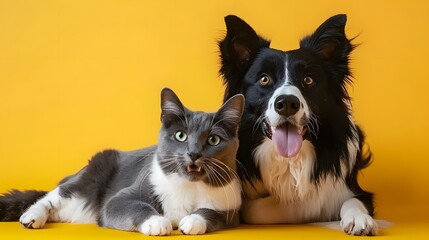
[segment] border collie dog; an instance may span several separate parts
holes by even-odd
[[[219,42],[221,61],[221,72],[226,87],[225,100],[238,93],[243,93],[247,99],[239,133],[240,145],[237,158],[243,169],[241,175],[245,197],[242,209],[242,220],[248,223],[259,224],[319,222],[340,220],[341,228],[350,235],[376,235],[378,228],[374,219],[373,194],[365,191],[358,185],[357,176],[359,171],[369,165],[372,153],[363,151],[364,134],[353,121],[350,97],[347,92],[347,84],[351,84],[351,74],[349,66],[349,56],[355,46],[345,34],[346,15],[337,15],[330,18],[320,25],[314,33],[300,40],[300,49],[285,51],[269,48],[271,42],[259,36],[248,24],[238,17],[230,15],[225,18],[227,30],[225,38]]]

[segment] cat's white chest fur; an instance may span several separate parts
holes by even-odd
[[[159,165],[157,160],[155,158],[152,164],[152,173],[150,177],[150,181],[154,187],[154,193],[158,195],[164,211],[164,216],[170,219],[174,227],[176,227],[182,218],[192,213],[200,208],[206,208],[219,211],[238,210],[241,204],[241,192],[240,185],[237,179],[235,179],[223,187],[212,187],[202,182],[192,182],[180,176],[176,173],[165,175]]]

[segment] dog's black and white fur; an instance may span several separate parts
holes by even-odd
[[[341,227],[347,233],[353,235],[376,235],[378,227],[373,218],[373,194],[365,191],[358,185],[357,178],[359,171],[367,166],[371,159],[371,152],[363,152],[364,135],[353,119],[350,99],[345,86],[352,81],[349,65],[349,55],[355,47],[345,34],[346,15],[337,15],[330,18],[320,25],[314,33],[301,40],[299,49],[287,51],[276,50],[269,47],[271,42],[259,36],[246,22],[235,16],[225,17],[227,32],[225,38],[219,42],[222,65],[220,71],[226,85],[225,100],[238,93],[243,93],[247,99],[239,133],[240,145],[237,158],[243,167],[241,176],[246,197],[242,210],[242,218],[244,222],[259,224],[284,223],[302,223],[341,220]]]

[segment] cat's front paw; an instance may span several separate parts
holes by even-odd
[[[344,232],[350,235],[361,236],[373,236],[377,235],[378,229],[377,223],[375,221],[372,217],[367,214],[358,214],[356,215],[349,215],[342,218],[340,223],[342,228]]]
[[[186,216],[181,220],[179,224],[179,228],[183,234],[192,235],[204,234],[206,232],[207,228],[206,220],[201,216],[198,214],[192,214],[187,216]]]
[[[153,216],[152,216],[144,222],[141,225],[139,229],[140,232],[146,235],[157,236],[161,236],[170,235],[172,231],[172,225],[169,219],[162,216],[159,216],[155,215]]]
[[[30,229],[37,229],[42,228],[45,224],[49,216],[45,208],[41,206],[34,205],[22,214],[19,220],[23,227]]]

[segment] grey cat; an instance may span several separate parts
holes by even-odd
[[[62,180],[55,190],[49,192],[31,191],[22,192],[15,190],[0,196],[0,221],[20,221],[25,228],[42,228],[46,222],[98,223],[101,227],[140,232],[147,235],[169,235],[176,227],[184,234],[202,234],[233,226],[238,223],[238,210],[241,204],[241,188],[236,172],[236,154],[238,146],[237,134],[245,100],[242,95],[236,95],[229,100],[215,113],[193,112],[184,107],[173,91],[168,88],[161,91],[162,125],[159,135],[158,145],[130,152],[125,152],[114,150],[106,150],[95,155],[90,161],[88,165],[77,173]]]

